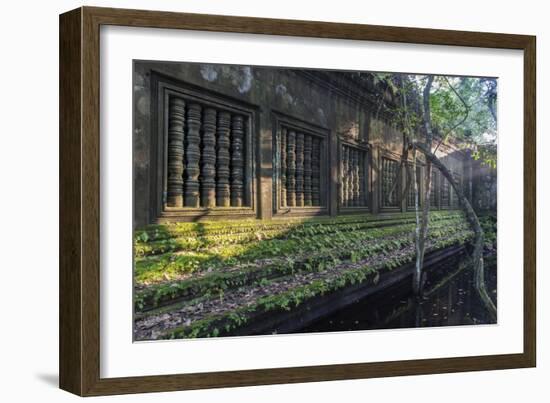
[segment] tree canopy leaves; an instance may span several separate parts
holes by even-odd
[[[430,109],[431,123],[439,138],[449,139],[472,150],[473,157],[482,161],[491,167],[496,167],[497,123],[497,79],[490,77],[468,77],[435,75],[431,86],[429,103]],[[424,75],[398,74],[394,73],[374,73],[374,83],[379,84],[386,84],[381,87],[408,99],[407,107],[401,106],[392,109],[399,121],[404,122],[404,116],[408,117],[406,122],[401,124],[417,131],[421,124],[422,114],[420,105],[422,90],[425,86],[428,76]]]

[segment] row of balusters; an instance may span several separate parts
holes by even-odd
[[[459,204],[459,200],[457,192],[453,189],[451,189],[451,206],[454,207],[458,207],[460,203]],[[458,186],[460,188],[462,188],[462,178],[458,173],[454,172],[453,173],[453,178],[455,182]]]
[[[366,152],[362,150],[352,147],[346,145],[342,145],[341,150],[341,169],[340,180],[341,184],[340,189],[340,202],[343,207],[349,207],[366,206],[367,200],[365,181],[365,170]]]
[[[450,185],[446,178],[445,178],[441,175],[442,178],[440,188],[440,206],[443,207],[449,207],[451,202]]]
[[[399,163],[397,161],[386,158],[382,158],[381,176],[382,188],[382,207],[398,207],[398,196],[399,188],[395,181],[400,179],[397,176],[399,167]]]
[[[168,157],[167,202],[168,207],[240,207],[247,204],[244,189],[246,162],[244,156],[246,126],[248,122],[245,116],[184,99],[172,95],[169,99],[168,118],[168,138],[167,153]]]
[[[437,168],[432,168],[432,183],[430,195],[430,207],[459,207],[459,201],[457,193],[452,188],[449,182],[441,173]],[[462,187],[462,179],[460,175],[455,172],[452,172],[453,177],[458,186]]]
[[[432,175],[432,183],[430,195],[430,205],[433,207],[438,207],[438,203],[437,201],[439,195],[440,197],[440,207],[456,207],[459,205],[457,193],[451,187],[447,179],[437,169],[433,168]],[[413,181],[413,174],[412,167],[410,167],[411,183],[408,189],[407,196],[407,207],[412,209],[415,205],[416,192]],[[420,167],[417,167],[416,178],[418,191],[420,192],[422,179],[422,171]],[[461,187],[461,176],[453,172],[453,177],[458,186]],[[420,198],[420,193],[419,194],[419,200]]]
[[[278,142],[280,161],[280,207],[296,207],[321,206],[321,170],[320,166],[321,162],[321,138],[317,136],[302,132],[282,126]]]
[[[168,160],[167,203],[168,207],[239,207],[247,205],[244,186],[246,162],[244,156],[244,149],[247,118],[241,115],[173,96],[169,98],[168,131]],[[282,127],[279,144],[280,166],[280,207],[321,206],[321,200],[321,137]],[[366,205],[366,193],[364,175],[366,152],[343,144],[341,154],[341,206],[348,207]],[[382,158],[382,206],[387,207],[397,207],[398,187],[394,185],[399,164],[396,160]],[[449,183],[434,168],[430,204],[435,207],[439,195],[441,207],[457,206],[459,201],[455,192],[451,192]],[[414,205],[414,187],[410,186],[406,205]]]
[[[406,177],[402,178],[398,176],[398,172],[400,163],[398,161],[386,158],[382,158],[382,203],[383,207],[399,207],[398,202],[401,189],[400,185],[407,183],[403,181]],[[435,207],[458,207],[459,203],[458,196],[448,181],[437,168],[432,168],[432,177],[430,197],[430,206]],[[415,206],[415,184],[411,182],[407,192],[407,207],[411,208]],[[422,171],[420,167],[417,167],[416,177],[417,181],[417,188],[420,189]],[[458,186],[462,187],[462,179],[460,175],[455,172],[452,172],[453,177]],[[412,182],[413,176],[412,166],[409,168]],[[398,180],[397,184],[393,183]]]
[[[440,185],[440,175],[439,171],[435,168],[432,168],[432,179],[431,183],[430,200],[430,206],[433,207],[437,207],[438,205],[438,196]]]

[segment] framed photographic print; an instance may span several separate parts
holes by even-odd
[[[529,367],[535,366],[535,37],[519,35],[82,7],[60,16],[60,387],[82,396]]]

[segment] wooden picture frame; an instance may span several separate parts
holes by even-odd
[[[209,15],[86,7],[82,7],[60,15],[60,388],[82,396],[101,395],[319,381],[533,367],[536,363],[536,291],[535,287],[536,247],[536,158],[535,138],[536,42],[534,36],[320,22]],[[100,195],[99,148],[100,29],[102,25],[160,28],[359,40],[523,50],[524,54],[524,152],[524,241],[523,294],[524,298],[523,353],[494,355],[282,368],[115,378],[100,378],[100,318],[99,295]]]

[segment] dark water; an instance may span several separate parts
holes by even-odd
[[[474,288],[472,267],[464,263],[463,256],[448,259],[427,272],[423,297],[417,298],[412,294],[410,278],[375,295],[364,298],[343,309],[323,318],[298,331],[301,332],[318,332],[381,329],[423,327],[466,325],[494,323]],[[496,305],[497,272],[495,260],[486,259],[485,266],[486,288]]]

